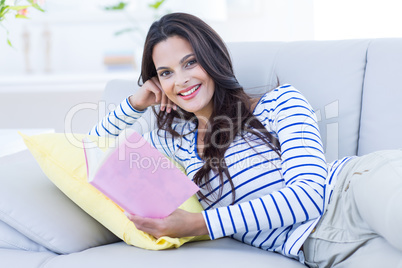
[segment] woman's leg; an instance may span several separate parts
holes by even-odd
[[[402,149],[393,151],[381,151],[351,160],[340,173],[330,204],[316,228],[304,244],[304,253],[308,267],[335,267],[339,268],[348,267],[393,267],[402,268]]]
[[[367,158],[368,162],[364,163],[365,169],[359,171],[354,173],[349,190],[353,192],[356,205],[362,219],[377,233],[383,237],[402,254],[402,150],[395,150],[391,151],[381,151],[374,153],[375,158]]]
[[[335,268],[351,268],[355,267],[374,268],[384,267],[395,268],[402,268],[402,256],[401,252],[389,244],[385,239],[381,237],[377,237],[368,241],[360,247],[351,255],[345,260],[336,265],[332,266]]]

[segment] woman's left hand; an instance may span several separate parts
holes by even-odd
[[[137,229],[145,232],[153,236],[158,239],[163,236],[175,238],[204,235],[209,234],[202,214],[200,213],[192,213],[185,211],[181,209],[177,209],[171,214],[167,217],[162,219],[158,219],[146,218],[136,215],[127,215],[130,220],[134,223]]]

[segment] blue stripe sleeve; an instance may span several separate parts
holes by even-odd
[[[267,123],[267,130],[274,133],[278,138],[281,148],[281,172],[283,180],[283,188],[276,187],[270,194],[251,200],[246,198],[236,205],[219,208],[216,202],[204,212],[211,218],[217,217],[216,210],[219,210],[219,224],[214,224],[210,226],[214,231],[217,239],[220,235],[232,235],[238,233],[245,233],[257,235],[262,223],[271,230],[282,228],[281,232],[285,230],[291,230],[293,225],[302,223],[318,217],[322,214],[324,202],[324,187],[328,174],[326,161],[315,114],[313,109],[299,91],[289,85],[272,92],[259,102],[260,108],[255,112],[264,118],[258,117],[261,121]],[[246,196],[253,191],[262,185],[250,189],[241,196]],[[277,234],[271,238],[274,244],[281,235]],[[250,240],[261,242],[254,235]],[[249,170],[246,166],[243,170]],[[247,178],[241,181],[247,182]],[[242,198],[240,195],[237,199]]]
[[[222,231],[222,235],[225,236],[226,236],[224,228],[222,222],[219,212],[219,210],[215,211],[217,212],[217,214],[221,227]]]
[[[119,104],[116,109],[112,111],[107,115],[97,124],[93,127],[89,133],[95,133],[99,136],[110,136],[114,137],[119,135],[123,130],[129,126],[133,125],[134,122],[139,118],[140,118],[144,111],[137,111],[133,108],[131,106],[127,98]]]

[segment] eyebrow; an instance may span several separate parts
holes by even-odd
[[[184,63],[188,58],[195,55],[196,54],[192,53],[190,54],[189,54],[185,56],[180,60],[180,64]],[[166,67],[160,66],[162,67],[159,67],[155,70],[157,71],[163,69],[168,69],[170,68]]]

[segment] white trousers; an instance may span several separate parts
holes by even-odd
[[[402,268],[402,150],[378,151],[377,152],[353,159],[345,165],[339,175],[331,201],[325,213],[313,232],[303,245],[303,249],[307,267],[335,267],[339,268],[348,267],[360,267],[369,268],[373,267]]]

